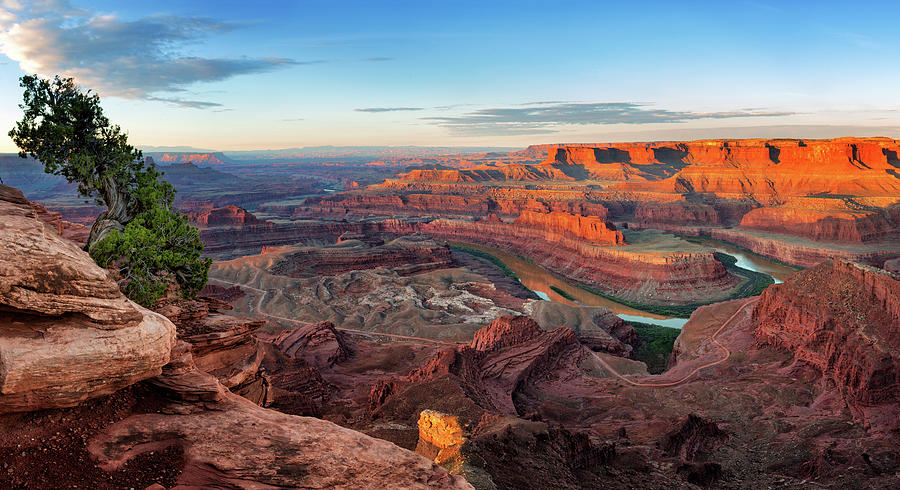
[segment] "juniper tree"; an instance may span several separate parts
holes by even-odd
[[[35,75],[21,77],[20,84],[24,89],[22,108],[24,116],[8,134],[19,148],[19,157],[31,156],[42,163],[46,172],[62,176],[70,183],[76,183],[79,194],[105,208],[94,222],[85,248],[101,266],[116,266],[120,274],[123,291],[131,298],[145,305],[153,304],[164,292],[173,279],[186,297],[194,295],[205,285],[210,261],[200,257],[203,247],[196,229],[188,225],[187,218],[173,211],[175,188],[159,178],[163,175],[143,158],[142,152],[128,143],[127,135],[105,116],[97,94],[81,90],[71,78],[46,79]]]

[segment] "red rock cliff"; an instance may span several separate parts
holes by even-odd
[[[515,220],[515,224],[545,230],[556,233],[573,236],[594,243],[606,245],[621,245],[625,243],[622,233],[615,230],[614,226],[595,216],[583,216],[562,212],[540,213],[525,211]]]
[[[790,350],[798,359],[808,362],[825,375],[833,379],[850,402],[868,404],[897,403],[900,377],[900,282],[883,271],[849,262],[839,260],[824,263],[794,275],[783,284],[772,286],[763,293],[753,313],[757,338],[762,342]]]

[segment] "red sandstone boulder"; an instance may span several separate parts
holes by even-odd
[[[134,383],[157,375],[168,361],[175,339],[175,326],[164,317],[140,307],[124,297],[106,270],[101,268],[73,242],[61,237],[54,228],[35,217],[35,210],[18,190],[0,184],[0,412],[23,411],[73,406],[87,399],[108,394]]]

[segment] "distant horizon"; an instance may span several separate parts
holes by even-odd
[[[413,148],[427,150],[445,149],[478,152],[503,151],[511,152],[524,150],[531,146],[558,145],[604,145],[608,144],[685,142],[715,140],[752,140],[757,139],[776,140],[780,139],[789,140],[829,140],[845,138],[900,140],[900,136],[896,136],[873,134],[865,135],[845,135],[822,137],[780,136],[766,137],[704,137],[688,139],[643,139],[596,141],[561,141],[533,143],[522,146],[442,145],[314,145],[275,148],[227,149],[198,148],[194,147],[159,145],[133,145],[145,153],[249,153],[282,152],[304,150],[333,148],[337,149],[390,148]],[[19,151],[0,151],[0,155],[16,155]]]

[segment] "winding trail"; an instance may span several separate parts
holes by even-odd
[[[621,374],[595,352],[590,351],[594,358],[608,371],[621,380],[633,386],[640,387],[673,387],[684,383],[690,378],[703,369],[715,366],[724,362],[729,359],[732,351],[718,341],[717,337],[731,321],[735,319],[738,315],[749,306],[755,304],[757,300],[754,299],[745,303],[734,312],[716,331],[711,338],[712,342],[722,350],[724,355],[721,359],[699,366],[680,379],[676,381],[660,383],[648,383],[632,381]]]
[[[208,281],[214,281],[244,288],[261,293],[258,297],[255,308],[256,313],[266,317],[298,324],[303,325],[308,325],[309,323],[290,318],[270,314],[263,311],[262,306],[264,298],[268,291],[246,284],[234,282],[218,278],[210,277]],[[454,342],[394,334],[336,327],[339,331],[361,335],[383,337],[397,339],[414,341],[444,345],[450,345],[454,346],[467,343],[468,342]],[[254,277],[254,281],[257,279],[261,271],[258,270]]]

